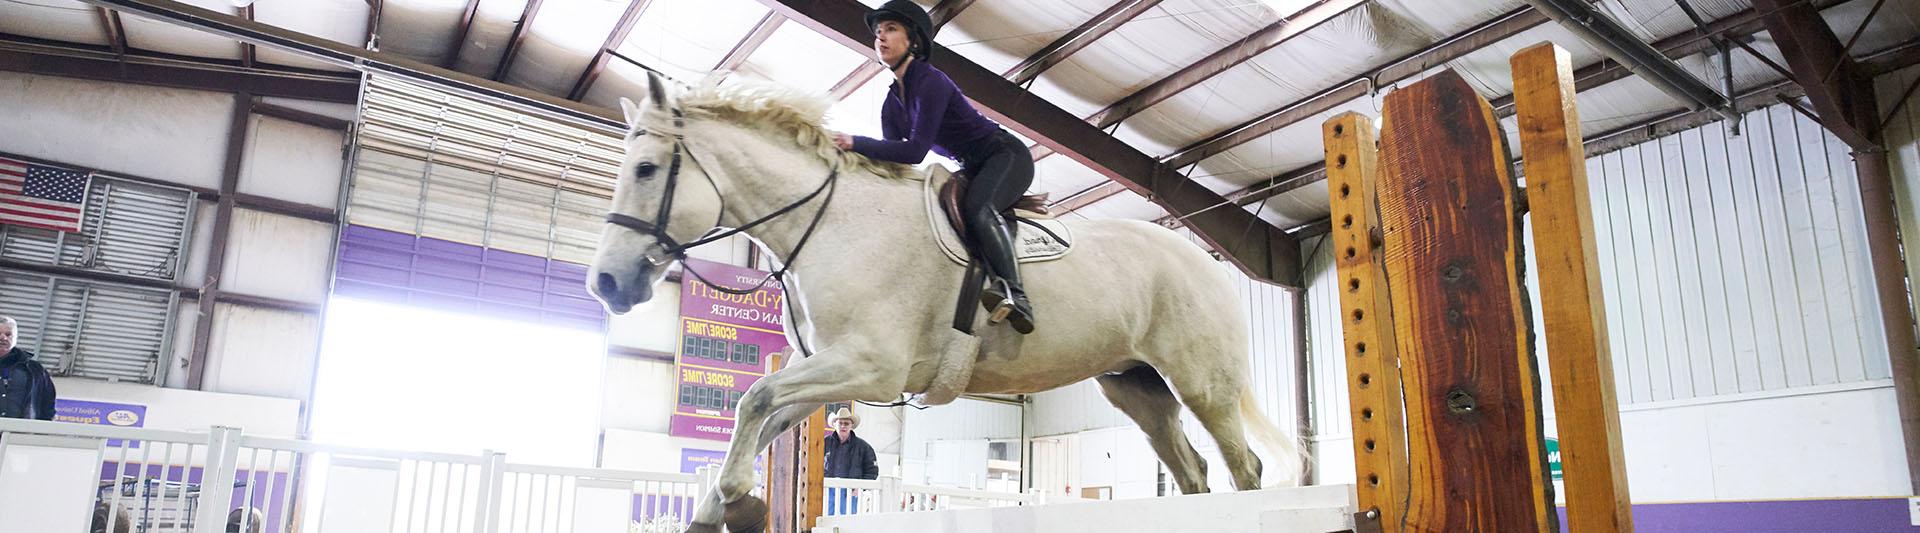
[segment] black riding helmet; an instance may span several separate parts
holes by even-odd
[[[930,58],[932,51],[933,24],[929,15],[925,9],[910,0],[890,0],[884,4],[866,13],[865,20],[871,34],[882,20],[891,20],[899,22],[909,27],[909,40],[916,45],[914,54],[918,59],[925,60]]]

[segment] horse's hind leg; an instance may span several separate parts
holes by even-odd
[[[1135,421],[1146,434],[1152,447],[1162,462],[1168,466],[1183,494],[1207,493],[1206,463],[1193,447],[1182,429],[1179,413],[1180,405],[1164,379],[1151,367],[1142,365],[1119,374],[1099,376],[1096,380],[1109,402]]]
[[[1247,389],[1243,377],[1228,373],[1209,376],[1170,376],[1181,392],[1182,400],[1214,439],[1238,491],[1255,490],[1260,487],[1262,466],[1259,458],[1250,450],[1240,408],[1240,397]]]

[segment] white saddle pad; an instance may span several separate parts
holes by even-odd
[[[1074,239],[1065,223],[1036,213],[1016,211],[1017,216],[1042,225],[1067,242],[1063,243],[1044,232],[1032,227],[1022,227],[1017,230],[1016,239],[1020,242],[1016,245],[1018,262],[1025,263],[1055,260],[1065,256],[1071,249],[1069,245]],[[951,178],[951,173],[942,165],[932,165],[924,184],[924,196],[934,239],[946,255],[955,262],[962,265],[968,264],[968,254],[962,240],[950,224],[939,202],[938,193],[941,186]],[[1021,222],[1019,226],[1029,226]]]

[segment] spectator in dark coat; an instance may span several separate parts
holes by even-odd
[[[825,477],[877,480],[879,473],[876,454],[871,445],[854,434],[854,430],[859,424],[859,418],[848,409],[843,408],[829,416],[828,425],[835,431],[826,438],[825,449]]]
[[[0,418],[17,418],[47,420],[53,420],[56,390],[50,374],[35,358],[35,354],[16,347],[17,322],[9,317],[0,317],[0,355],[0,380]]]

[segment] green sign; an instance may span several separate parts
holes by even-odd
[[[1555,480],[1559,480],[1563,479],[1563,471],[1558,440],[1552,437],[1547,437],[1545,443],[1545,449],[1548,459],[1548,467],[1551,479]]]

